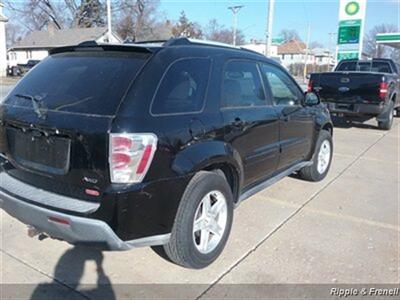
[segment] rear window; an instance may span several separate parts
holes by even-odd
[[[357,63],[355,62],[344,62],[342,63],[341,63],[337,69],[337,71],[356,71]]]
[[[373,72],[384,73],[391,73],[391,68],[389,63],[385,62],[373,62],[371,71]]]
[[[192,113],[199,112],[203,109],[210,69],[210,60],[207,58],[190,58],[186,59],[182,59],[175,62],[170,66],[164,75],[154,97],[151,109],[151,113],[157,115],[183,113]]]
[[[367,72],[388,73],[392,73],[392,71],[389,63],[388,62],[378,61],[374,61],[372,62],[344,62],[342,63],[338,66],[337,71],[352,71]]]
[[[40,100],[41,105],[50,110],[99,115],[114,115],[123,96],[132,80],[146,61],[146,55],[134,53],[110,52],[83,52],[55,54],[49,57],[39,64],[24,77],[7,100],[7,104],[14,104],[31,106],[30,101],[16,95],[27,95],[32,96]]]

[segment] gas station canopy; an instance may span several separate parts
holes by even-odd
[[[400,49],[400,32],[396,33],[387,33],[377,34],[376,36],[376,40],[377,44],[385,45],[390,46],[395,48]]]

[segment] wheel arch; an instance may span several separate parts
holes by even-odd
[[[232,189],[235,201],[239,198],[240,190],[242,186],[244,178],[243,177],[243,164],[239,154],[231,145],[221,141],[207,141],[205,142],[197,143],[185,149],[177,154],[172,164],[172,167],[175,172],[182,174],[194,174],[200,171],[210,171],[221,170],[226,178]]]

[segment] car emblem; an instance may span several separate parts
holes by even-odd
[[[84,181],[92,184],[95,184],[99,181],[98,180],[94,178],[84,177],[83,179]]]
[[[350,82],[350,78],[341,78],[340,82],[341,80],[341,83],[349,83]]]
[[[347,87],[340,87],[338,90],[341,92],[348,92],[350,89]]]

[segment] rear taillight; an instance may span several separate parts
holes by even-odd
[[[388,83],[384,82],[382,82],[380,83],[379,92],[379,97],[383,100],[387,97],[388,91]]]
[[[307,90],[307,92],[312,92],[313,90],[313,84],[312,80],[309,80]]]
[[[142,181],[146,174],[151,164],[157,145],[157,137],[153,134],[128,134],[110,134],[110,150],[109,159],[111,179],[112,183],[137,183]]]

